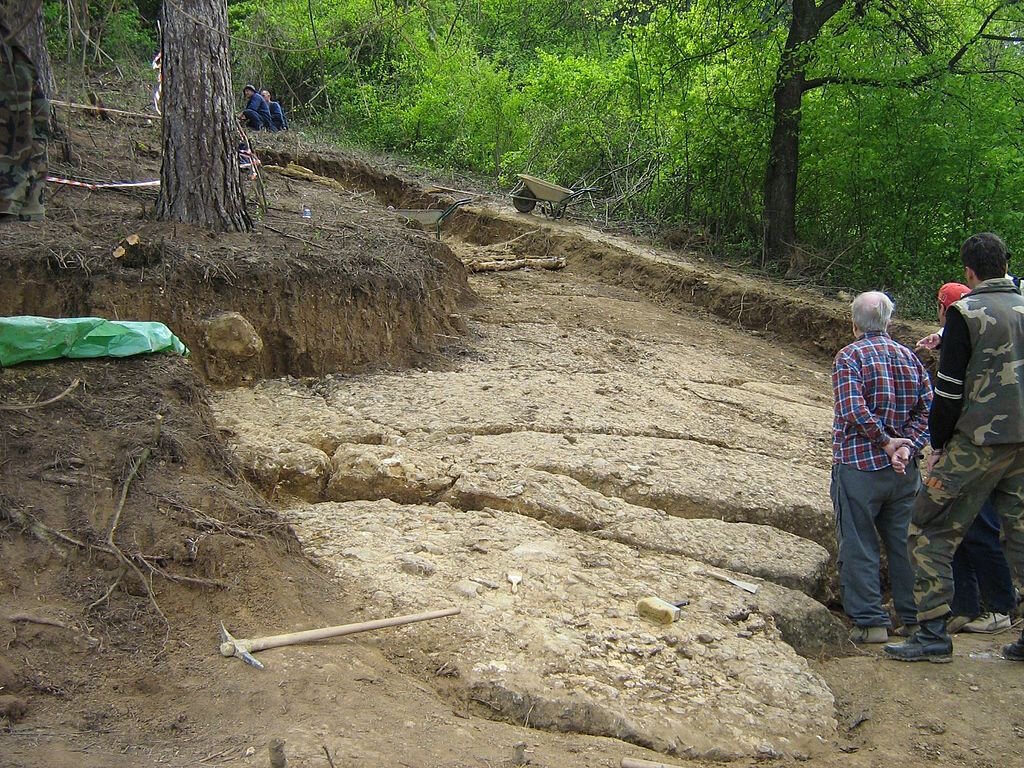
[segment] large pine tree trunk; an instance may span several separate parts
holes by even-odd
[[[160,193],[157,204],[157,217],[162,220],[186,222],[224,231],[229,230],[242,231],[251,229],[252,222],[246,210],[237,157],[239,137],[234,115],[228,48],[226,0],[177,0],[163,5],[162,75],[163,149]]]
[[[15,40],[32,60],[35,65],[43,92],[48,100],[54,96],[56,89],[54,74],[47,46],[43,23],[42,4],[32,0],[0,0],[0,8],[4,9],[9,29],[14,29],[27,22],[21,31],[16,35]],[[32,19],[27,19],[28,14],[32,14]]]

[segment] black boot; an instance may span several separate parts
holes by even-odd
[[[1004,658],[1015,661],[1024,661],[1024,631],[1022,631],[1021,637],[1014,643],[1003,646],[1002,651]]]
[[[901,643],[892,643],[885,646],[884,651],[887,656],[896,660],[913,662],[920,661],[926,661],[937,663],[952,662],[952,641],[946,629],[946,617],[921,622],[919,630],[907,640]],[[1021,653],[1024,654],[1024,644],[1021,644]]]

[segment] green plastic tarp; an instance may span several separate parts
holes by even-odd
[[[63,358],[123,357],[171,350],[181,355],[188,355],[187,347],[164,324],[156,322],[114,321],[94,317],[58,319],[34,316],[0,317],[0,366],[11,366],[27,361],[37,361]]]

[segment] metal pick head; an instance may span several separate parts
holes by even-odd
[[[221,642],[220,651],[223,656],[228,657],[237,657],[247,664],[261,670],[265,669],[264,665],[251,654],[242,642],[233,637],[222,622],[221,627]]]
[[[265,669],[263,664],[242,647],[236,647],[236,656],[242,660],[247,664],[261,670]]]

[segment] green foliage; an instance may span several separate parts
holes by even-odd
[[[69,4],[56,0],[46,0],[43,7],[45,28],[53,57],[60,59],[69,54],[71,59],[102,67],[122,63],[135,64],[150,60],[158,47],[154,24],[143,18],[136,3],[125,0],[114,0],[108,3],[91,1],[85,5],[74,4],[69,18]]]
[[[531,172],[567,185],[599,182],[610,213],[703,229],[722,252],[760,262],[768,146],[776,120],[772,91],[789,76],[783,52],[794,18],[794,3],[716,0],[245,0],[229,1],[234,80],[269,87],[291,115],[350,142],[411,155],[430,164],[476,171],[510,184],[517,172]],[[1024,103],[1024,45],[1014,39],[1024,30],[1024,3],[993,0],[903,0],[899,3],[848,0],[793,55],[809,82],[801,109],[796,231],[809,278],[856,289],[880,286],[930,316],[934,286],[959,275],[958,243],[973,230],[996,229],[1018,250],[1024,249],[1022,110]],[[112,5],[89,4],[103,50],[114,57],[151,56],[156,44],[150,27],[157,0],[115,0]],[[66,47],[67,4],[47,0],[47,25],[56,49]]]

